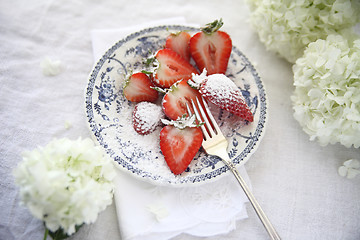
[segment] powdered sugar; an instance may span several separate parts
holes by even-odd
[[[204,68],[202,73],[199,75],[194,73],[193,72],[192,77],[189,81],[188,79],[188,83],[192,88],[199,89],[202,82],[207,79],[207,72],[206,68]]]
[[[213,103],[219,107],[229,112],[239,116],[245,120],[252,122],[253,120],[253,115],[251,111],[247,105],[241,91],[234,82],[223,74],[211,74],[201,83],[199,91],[205,99]]]
[[[136,132],[132,126],[133,122],[133,113],[134,109],[137,104],[133,103],[127,103],[122,105],[121,106],[121,110],[116,114],[117,116],[114,120],[114,124],[101,130],[104,137],[104,141],[108,142],[111,146],[113,151],[113,156],[121,156],[121,160],[125,161],[130,164],[145,172],[155,173],[165,177],[168,179],[175,179],[174,175],[170,171],[167,166],[163,156],[160,150],[160,139],[159,139],[161,128],[160,126],[156,127],[154,131],[146,135],[142,135]],[[144,111],[149,112],[149,116],[154,116],[154,111],[152,112],[148,109]],[[162,108],[155,104],[157,110]]]
[[[219,101],[228,101],[236,95],[237,96],[241,96],[241,92],[240,91],[234,82],[223,74],[214,74],[208,76],[205,81],[206,81],[206,92],[212,93],[212,96]],[[200,93],[205,93],[204,89],[200,88]]]
[[[153,103],[147,102],[139,102],[135,107],[133,117],[134,124],[133,124],[135,131],[136,131],[141,134],[148,134],[154,131],[157,126],[159,125],[160,121],[160,119],[164,117],[164,114],[161,107]]]
[[[227,170],[218,158],[208,155],[201,149],[195,157],[186,171],[180,175],[175,176],[169,169],[160,150],[160,135],[161,127],[157,127],[152,133],[145,135],[138,134],[132,126],[133,113],[136,103],[132,103],[126,100],[122,93],[122,85],[126,74],[131,68],[133,71],[142,70],[142,59],[149,56],[149,49],[155,50],[163,46],[163,40],[168,34],[167,26],[149,29],[132,35],[123,41],[120,41],[109,50],[99,61],[92,71],[86,91],[86,112],[90,129],[94,137],[104,149],[118,164],[120,168],[133,175],[158,184],[175,185],[202,183],[217,179],[224,174]],[[251,111],[255,114],[254,122],[250,124],[223,110],[209,104],[214,116],[222,131],[227,137],[229,142],[228,153],[234,164],[243,164],[254,151],[262,135],[266,114],[266,96],[260,79],[249,61],[238,49],[234,47],[226,74],[238,87]],[[184,27],[170,26],[170,29],[182,30]],[[156,104],[161,107],[161,97]],[[145,41],[139,41],[140,37]]]
[[[172,120],[162,119],[160,120],[166,125],[172,125],[179,129],[184,129],[187,127],[196,127],[200,125],[196,124],[196,119],[195,115],[190,115],[192,116],[188,117],[185,115],[186,116],[179,117],[176,121]]]
[[[188,84],[194,88],[199,89],[201,94],[212,94],[212,97],[218,99],[218,101],[227,101],[233,97],[234,95],[238,95],[241,99],[242,97],[241,93],[236,84],[229,78],[223,74],[214,74],[207,76],[207,72],[205,68],[200,75],[196,74],[192,74],[192,79],[188,81]],[[206,86],[202,83],[206,82]],[[199,86],[204,86],[203,89]]]
[[[122,105],[118,124],[123,127],[118,129],[117,135],[122,137],[117,139],[119,146],[117,151],[122,152],[119,155],[132,164],[136,165],[136,167],[145,171],[158,174],[168,180],[176,182],[178,178],[184,178],[190,173],[186,172],[178,176],[174,175],[169,169],[160,148],[160,135],[161,127],[157,127],[150,133],[146,135],[142,135],[136,132],[132,126],[133,114],[135,107],[142,112],[141,116],[145,117],[142,121],[144,126],[150,127],[154,124],[158,126],[158,120],[164,117],[160,103],[161,99],[156,104],[144,102],[145,103],[132,103]],[[245,122],[236,116],[226,112],[222,112],[217,106],[210,104],[213,113],[216,119],[222,118],[227,120],[219,124],[222,130],[226,136],[232,137],[234,130],[244,127]],[[222,74],[216,74],[208,76],[201,75],[201,77],[210,82],[209,86],[213,87],[214,89],[219,88],[219,91],[226,92],[225,89],[229,90],[229,88],[239,91],[235,83],[224,75]],[[190,167],[196,169],[196,161],[191,163]],[[195,158],[204,154],[199,152]]]

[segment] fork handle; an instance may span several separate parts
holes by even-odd
[[[268,233],[272,240],[278,240],[282,239],[280,237],[271,223],[267,217],[259,204],[252,193],[244,180],[241,176],[239,172],[230,160],[230,158],[228,161],[224,159],[223,158],[223,162],[227,165],[234,175],[248,198],[256,213],[257,214]]]

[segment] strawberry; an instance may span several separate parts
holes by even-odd
[[[171,49],[176,52],[180,55],[186,60],[190,62],[191,55],[189,45],[189,43],[191,36],[188,32],[182,31],[180,31],[176,33],[171,33],[167,38],[166,40],[165,47]]]
[[[190,40],[190,51],[193,58],[196,64],[201,72],[205,67],[209,75],[217,73],[225,74],[230,56],[232,48],[232,41],[229,35],[225,32],[217,30],[224,24],[221,19],[208,24],[207,23],[207,27],[201,29],[202,31],[195,34]]]
[[[250,109],[247,105],[243,97],[241,92],[234,82],[223,74],[214,74],[206,77],[205,78],[200,85],[199,91],[204,98],[218,107],[236,115],[247,121],[252,122],[253,120],[253,115]]]
[[[186,102],[191,106],[191,99],[195,100],[197,97],[201,97],[200,92],[194,89],[188,85],[187,80],[184,79],[172,85],[170,89],[167,91],[162,100],[162,106],[165,114],[169,119],[175,120],[187,113]]]
[[[126,99],[133,102],[138,102],[145,101],[154,102],[157,100],[158,96],[158,91],[152,88],[154,86],[151,80],[145,73],[140,72],[132,74],[128,79],[125,80],[125,84],[123,88],[123,93]]]
[[[176,175],[180,174],[185,171],[202,145],[203,135],[201,129],[193,125],[187,126],[180,126],[175,123],[174,125],[168,125],[163,128],[160,133],[160,148],[164,156],[166,162],[172,172]],[[192,119],[195,120],[195,118]]]
[[[181,79],[187,79],[191,78],[192,73],[198,73],[196,69],[187,61],[183,58],[177,53],[170,49],[160,49],[155,56],[155,57],[159,64],[157,69],[155,71],[154,83],[163,88],[168,88],[176,82]]]
[[[154,131],[156,128],[160,123],[160,119],[164,117],[164,115],[161,107],[153,103],[147,102],[141,102],[137,104],[136,104],[134,108],[133,115],[133,127],[136,132],[142,135],[146,135]]]

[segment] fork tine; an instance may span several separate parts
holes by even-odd
[[[200,109],[201,112],[202,110],[202,115],[206,117],[207,119],[209,118],[207,125],[208,126],[212,129],[214,128],[216,132],[216,134],[222,134],[220,129],[208,106],[206,102],[202,96],[201,98],[202,102],[204,106],[206,113],[204,112],[203,108],[202,108],[198,98],[196,98],[198,105]]]
[[[194,113],[196,117],[199,122],[199,123],[203,122],[203,121],[193,101],[194,100],[191,100],[193,109],[194,109]],[[200,127],[203,133],[204,137],[205,140],[210,139],[210,137],[207,131],[207,130],[204,125],[201,125]],[[190,115],[192,115],[193,114],[187,102],[186,104],[187,110]]]
[[[205,138],[208,139],[212,137],[216,134],[213,129],[211,124],[201,104],[200,103],[198,98],[196,96],[196,101],[197,107],[195,104],[193,100],[191,100],[195,113],[197,112],[197,115],[199,115],[199,117],[205,123],[207,134],[208,132],[209,138]],[[200,113],[198,112],[199,110],[200,112]]]
[[[204,137],[202,144],[203,149],[210,155],[214,155],[220,157],[224,163],[230,170],[234,175],[244,191],[254,209],[264,226],[272,240],[280,240],[279,236],[269,220],[263,211],[244,180],[231,160],[227,151],[228,142],[222,133],[211,112],[206,102],[202,96],[201,100],[202,104],[198,98],[196,98],[197,107],[193,99],[191,102],[193,109],[197,118],[199,122],[206,122],[201,127]],[[186,104],[188,113],[191,115],[193,114],[188,104]],[[215,129],[217,133],[214,132],[214,128]],[[211,137],[208,137],[210,133]]]

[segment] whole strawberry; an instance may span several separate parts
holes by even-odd
[[[223,74],[215,74],[206,76],[206,70],[204,70],[202,74],[193,76],[192,80],[189,80],[189,84],[195,88],[198,88],[201,95],[208,101],[214,104],[220,108],[225,110],[240,117],[245,120],[252,122],[253,120],[253,115],[244,98],[241,91],[231,79],[227,77]]]
[[[195,34],[190,40],[190,51],[193,58],[199,70],[202,72],[205,67],[209,75],[217,73],[221,73],[225,74],[232,49],[232,41],[229,35],[225,32],[219,30],[223,24],[222,20],[220,19],[206,25],[206,27],[202,28],[202,31]]]
[[[137,104],[136,104],[134,108],[133,115],[133,127],[136,132],[142,135],[146,135],[149,134],[155,130],[160,124],[160,119],[164,117],[164,115],[161,107],[153,103],[147,102],[141,102]]]

